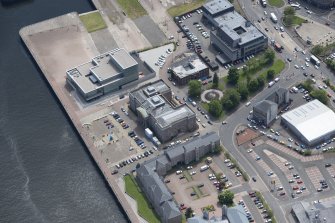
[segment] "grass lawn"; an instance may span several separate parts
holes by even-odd
[[[305,19],[302,18],[297,16],[294,16],[293,19],[293,25],[300,25],[305,22]]]
[[[193,179],[191,175],[190,175],[188,171],[183,171],[183,174],[188,182],[192,181]]]
[[[94,11],[96,12],[89,13],[82,15],[79,16],[81,20],[88,32],[93,32],[102,29],[106,28],[107,26],[103,19],[98,11]]]
[[[202,6],[206,1],[207,0],[194,0],[190,3],[189,3],[173,6],[171,7],[167,10],[169,14],[173,17],[181,15],[187,12],[192,11]]]
[[[126,14],[128,16],[132,19],[135,19],[142,16],[146,15],[147,13],[146,11],[139,2],[138,0],[117,0],[118,3]]]
[[[282,0],[268,0],[269,4],[269,5],[280,8],[280,7],[284,6],[284,1]]]
[[[261,73],[260,76],[262,76],[266,77],[268,70],[272,70],[271,69],[275,71],[275,75],[279,74],[285,67],[285,64],[283,60],[279,59],[277,59],[273,64],[273,65]]]
[[[196,194],[197,199],[201,198],[201,193],[197,186],[193,186],[192,188],[193,190]]]
[[[125,186],[126,193],[130,196],[135,200],[136,200],[138,209],[138,214],[146,220],[151,223],[159,223],[160,221],[153,209],[150,208],[149,203],[144,194],[140,191],[136,182],[133,176],[129,175],[124,176]]]

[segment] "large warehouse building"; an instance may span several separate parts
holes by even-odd
[[[218,51],[222,52],[222,54],[217,55],[216,59],[222,64],[224,64],[244,58],[267,48],[268,38],[251,23],[234,10],[234,6],[227,0],[213,0],[203,5],[203,19],[209,22],[215,30],[210,32],[210,42],[215,46]]]
[[[331,138],[335,133],[335,113],[330,109],[319,101],[318,100],[314,100],[282,115],[282,124],[287,127],[295,134],[305,143],[310,146],[315,145]]]
[[[125,85],[139,78],[138,68],[138,64],[136,60],[127,52],[123,49],[117,49],[119,48],[113,50],[97,56],[92,59],[92,61],[82,64],[76,67],[66,71],[67,78],[67,82],[76,89],[83,98],[88,101],[103,95],[109,92],[119,90]]]
[[[129,93],[129,106],[133,112],[137,115],[139,121],[144,128],[150,128],[161,142],[166,142],[172,139],[180,133],[194,131],[198,127],[196,123],[196,115],[186,104],[175,106],[171,103],[172,99],[172,90],[161,80],[145,85],[140,88]]]

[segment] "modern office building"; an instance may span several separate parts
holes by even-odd
[[[335,0],[304,0],[304,1],[309,3],[319,8],[326,9],[330,10],[335,7]]]
[[[293,222],[302,223],[327,223],[334,222],[335,216],[335,203],[334,199],[330,199],[332,200],[324,201],[320,201],[311,203],[303,201],[298,202],[292,205],[292,210],[291,212],[293,216],[295,221]]]
[[[317,100],[313,100],[297,108],[283,114],[281,120],[283,125],[287,127],[301,140],[307,145],[311,146],[322,142],[331,139],[335,134],[335,113],[328,107]]]
[[[201,79],[209,76],[209,69],[205,63],[204,64],[197,55],[191,55],[193,56],[186,57],[179,61],[174,63],[172,66],[171,71],[171,76],[178,85],[183,85],[187,84],[190,80],[199,79]]]
[[[283,88],[279,88],[265,99],[271,101],[275,103],[280,107],[287,105],[289,102],[289,91],[287,89]]]
[[[200,137],[196,137],[187,142],[168,149],[161,155],[143,163],[136,170],[136,178],[142,190],[143,191],[163,223],[178,223],[182,222],[182,215],[170,192],[164,183],[163,178],[166,173],[178,164],[187,164],[193,161],[198,161],[203,156],[212,151],[215,147],[220,145],[220,139],[217,133],[212,132]]]
[[[179,106],[175,106],[171,103],[172,97],[172,90],[161,80],[155,81],[157,82],[147,84],[129,93],[129,98],[130,108],[137,116],[139,121],[144,128],[150,128],[158,139],[162,142],[166,142],[172,139],[180,133],[194,131],[198,127],[196,123],[196,114],[185,104]]]
[[[257,103],[256,104],[253,108],[253,118],[257,121],[265,125],[265,126],[269,126],[275,119],[277,115],[278,111],[278,105],[274,102],[268,100],[264,100]]]
[[[110,92],[120,90],[122,86],[138,79],[139,78],[138,65],[137,61],[127,52],[123,49],[117,49],[110,51],[93,58],[92,61],[82,64],[76,67],[66,71],[66,78],[68,83],[87,101],[91,100],[98,97]]]
[[[223,65],[249,56],[267,48],[268,38],[249,21],[248,21],[235,11],[233,5],[227,0],[213,0],[203,5],[203,19],[209,23],[213,28],[215,30],[210,32],[210,38],[211,44],[221,53],[215,58]]]
[[[222,210],[222,212],[221,216],[210,216],[209,212],[205,210],[203,211],[203,215],[202,217],[198,216],[195,216],[187,219],[187,223],[248,223],[249,221],[245,212],[245,211],[241,205],[234,206],[229,208],[224,205],[221,210]]]

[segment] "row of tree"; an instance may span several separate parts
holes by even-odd
[[[316,99],[317,99],[324,104],[327,105],[329,101],[329,99],[327,95],[326,91],[319,89],[314,89],[313,85],[313,81],[311,79],[307,79],[306,81],[302,83],[303,88],[309,91],[311,96]]]

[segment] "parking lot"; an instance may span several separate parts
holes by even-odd
[[[293,165],[285,159],[276,154],[272,153],[269,156],[269,157],[273,162],[273,163],[277,165],[281,171],[285,174],[285,176],[288,181],[288,182],[292,179],[294,179],[292,183],[290,183],[290,184],[292,188],[296,188],[296,189],[292,191],[295,191],[296,195],[300,195],[301,196],[310,194],[303,181],[303,180],[300,179],[300,175],[299,174],[295,168],[290,168],[294,166]]]
[[[177,168],[172,173],[167,175],[164,180],[167,186],[174,196],[178,204],[185,204],[185,210],[189,204],[196,213],[202,213],[202,208],[210,205],[214,206],[216,215],[221,215],[221,207],[217,204],[218,200],[217,197],[219,192],[225,189],[237,186],[241,184],[241,175],[236,173],[234,168],[230,169],[227,165],[229,165],[229,160],[222,161],[221,157],[213,157],[208,169],[201,171],[202,166],[207,165],[204,161],[197,164],[189,165]]]
[[[251,150],[247,150],[250,155],[264,171],[266,176],[268,177],[266,182],[269,186],[270,184],[271,189],[276,192],[277,197],[285,197],[287,193],[286,192],[284,188],[283,187],[282,189],[282,184],[279,178],[273,171],[265,161],[255,152]],[[271,184],[271,182],[275,182],[275,184]],[[278,188],[281,188],[281,189],[278,190]]]
[[[318,167],[314,166],[312,167],[310,167],[306,168],[306,172],[308,175],[313,184],[314,188],[319,192],[325,191],[330,189],[326,183],[327,186],[323,186],[325,185],[321,182],[323,181],[326,182],[325,179],[320,171]]]
[[[204,171],[200,171],[200,167],[204,165],[204,163],[200,163],[197,165],[193,165],[191,170],[186,167],[178,169],[182,171],[182,173],[173,172],[165,177],[165,182],[167,186],[172,193],[174,197],[178,204],[185,204],[185,209],[191,205],[192,209],[197,213],[201,215],[202,211],[201,209],[209,205],[214,205],[216,210],[215,212],[218,216],[221,212],[220,207],[217,206],[217,189],[212,183],[217,180],[210,180],[208,175],[212,176],[213,172],[209,169]]]

